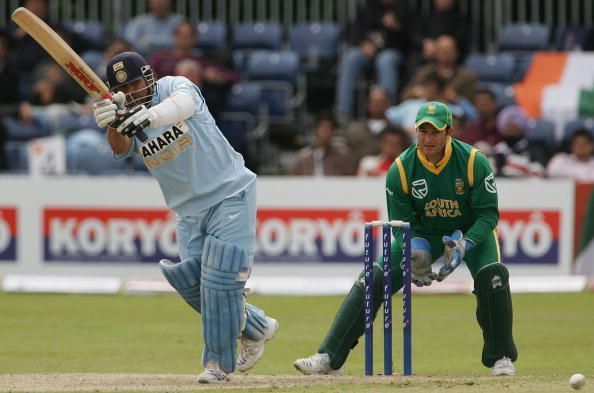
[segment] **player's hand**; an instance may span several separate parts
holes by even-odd
[[[411,277],[414,284],[419,287],[431,285],[432,281],[435,280],[437,275],[432,271],[431,264],[432,266],[431,248],[426,239],[420,238],[413,238],[411,244]]]
[[[119,124],[116,129],[119,133],[127,137],[131,137],[138,132],[150,126],[152,118],[150,111],[143,105],[140,105],[131,110],[126,112],[117,119]]]
[[[93,112],[97,125],[101,128],[105,127],[112,124],[123,111],[122,109],[124,106],[126,101],[125,94],[121,92],[118,92],[110,98],[101,100],[96,102],[92,105]]]
[[[464,239],[461,231],[457,230],[450,236],[444,236],[442,240],[445,246],[444,251],[444,255],[438,259],[438,263],[442,262],[443,266],[441,267],[437,276],[437,281],[442,281],[454,271],[461,263],[466,253],[473,249],[475,245],[472,240]]]

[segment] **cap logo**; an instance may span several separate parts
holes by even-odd
[[[436,110],[436,104],[430,104],[427,108],[427,114],[435,114]]]
[[[113,71],[115,72],[119,70],[124,68],[124,64],[123,61],[119,61],[119,62],[113,64],[112,67]]]
[[[118,82],[121,83],[125,82],[127,79],[127,74],[124,70],[120,70],[115,73],[115,77]]]

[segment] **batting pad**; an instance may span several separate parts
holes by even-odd
[[[179,263],[175,263],[165,259],[161,260],[159,264],[161,271],[169,283],[182,297],[191,307],[199,313],[201,312],[201,302],[200,285],[201,267],[198,258],[192,258]]]
[[[482,354],[482,362],[487,367],[492,367],[496,361],[505,356],[513,361],[517,360],[517,350],[512,335],[513,313],[511,295],[509,287],[509,274],[507,269],[502,263],[494,263],[485,266],[478,271],[474,284],[474,291],[477,301],[476,318],[483,331],[484,344]]]
[[[246,304],[245,311],[245,326],[241,336],[253,341],[258,341],[263,340],[265,335],[268,328],[268,321],[267,323],[265,312],[257,307],[250,304]]]
[[[203,331],[205,346],[202,360],[204,366],[209,361],[217,361],[223,370],[229,373],[235,371],[236,361],[236,341],[240,333],[245,304],[244,303],[243,291],[249,268],[247,253],[233,244],[227,243],[208,235],[205,242],[201,268],[202,268],[201,285],[201,300]]]

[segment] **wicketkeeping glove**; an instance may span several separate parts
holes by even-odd
[[[431,285],[432,281],[436,279],[436,275],[432,270],[431,266],[432,264],[431,247],[429,243],[426,239],[416,237],[411,240],[411,277],[414,284],[419,287]]]
[[[124,113],[124,106],[126,102],[126,98],[124,92],[118,92],[110,98],[105,99],[95,102],[92,106],[93,112],[97,125],[101,128],[114,124],[118,116]]]
[[[150,126],[152,118],[150,111],[143,105],[140,105],[129,111],[120,116],[117,120],[119,124],[116,129],[118,132],[125,136],[131,137],[138,132]]]
[[[473,249],[475,245],[472,240],[464,239],[462,232],[460,230],[456,230],[451,236],[443,236],[442,240],[445,246],[444,251],[444,255],[437,260],[438,263],[442,262],[444,266],[441,267],[437,276],[437,281],[442,281],[454,271],[461,263],[466,253]]]

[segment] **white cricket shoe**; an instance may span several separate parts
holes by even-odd
[[[301,359],[297,359],[294,363],[294,367],[301,372],[306,375],[344,375],[344,364],[340,369],[336,370],[332,369],[330,363],[330,359],[328,354],[324,353],[318,353],[307,358]]]
[[[516,374],[516,369],[511,360],[507,357],[503,357],[495,362],[492,371],[492,375],[497,376],[512,376]]]
[[[206,363],[205,370],[198,377],[198,383],[213,383],[215,384],[220,383],[224,383],[228,382],[231,378],[232,374],[229,374],[223,370],[220,366],[218,362],[214,361],[210,361]]]
[[[269,317],[265,317],[268,323],[268,327],[263,339],[258,341],[250,340],[246,338],[240,338],[241,348],[241,352],[237,359],[237,367],[238,371],[243,372],[247,371],[255,365],[264,354],[264,346],[266,342],[274,338],[279,326],[277,320]]]

